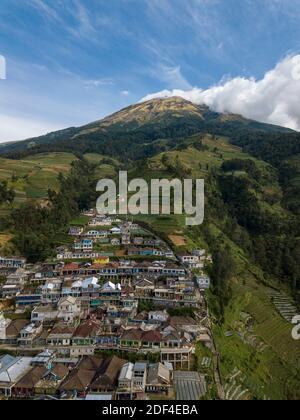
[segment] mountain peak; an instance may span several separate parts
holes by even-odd
[[[58,151],[100,152],[101,154],[122,155],[127,155],[134,159],[139,156],[150,155],[158,150],[159,146],[155,142],[183,139],[197,133],[210,133],[230,137],[236,133],[254,131],[268,132],[273,131],[289,131],[278,127],[272,126],[245,119],[241,116],[230,114],[221,114],[213,111],[205,105],[198,105],[180,97],[175,96],[164,98],[156,98],[129,106],[103,119],[78,128],[71,128],[48,134],[35,139],[29,139],[25,141],[6,145],[1,148],[1,154],[7,156],[17,156],[35,153],[40,153],[45,150]]]
[[[166,116],[181,118],[188,115],[192,116],[193,115],[199,118],[204,119],[203,111],[207,111],[209,107],[203,106],[199,106],[180,97],[174,96],[175,97],[160,98],[156,98],[138,103],[125,108],[120,111],[109,116],[101,120],[88,125],[83,130],[91,129],[95,129],[100,126],[106,128],[112,125],[122,125],[133,124],[139,126],[146,123],[154,123],[166,118]]]

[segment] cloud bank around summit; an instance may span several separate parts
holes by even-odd
[[[278,63],[275,68],[267,72],[261,80],[257,80],[253,78],[238,77],[222,80],[219,84],[204,90],[196,87],[189,90],[182,90],[178,89],[170,90],[164,90],[160,92],[148,95],[141,100],[144,101],[156,98],[178,96],[199,105],[204,104],[208,106],[215,112],[240,114],[247,118],[267,123],[283,126],[300,131],[300,54],[288,56]]]

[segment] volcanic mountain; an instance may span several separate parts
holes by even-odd
[[[103,119],[78,128],[73,127],[23,141],[2,145],[0,149],[0,155],[10,157],[22,157],[47,151],[70,151],[82,154],[89,152],[95,152],[114,156],[125,157],[132,160],[151,156],[162,150],[171,143],[175,144],[182,139],[197,133],[206,133],[237,138],[243,133],[256,132],[266,133],[271,132],[290,132],[286,129],[246,119],[239,115],[227,114],[222,114],[214,112],[204,105],[197,105],[178,97],[156,99],[130,106],[114,114]]]

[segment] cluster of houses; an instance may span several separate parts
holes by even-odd
[[[115,356],[104,358],[100,356],[85,356],[81,358],[59,358],[54,350],[46,350],[32,357],[15,357],[8,355],[0,356],[0,397],[13,398],[37,398],[46,396],[53,399],[98,400],[123,400],[143,399],[147,396],[156,395],[174,396],[181,399],[181,385],[179,381],[184,379],[185,383],[193,392],[189,398],[195,398],[194,391],[198,400],[206,394],[206,381],[195,372],[184,372],[174,371],[169,364],[141,362],[132,363]],[[196,387],[195,375],[200,386]]]
[[[33,352],[40,356],[13,358],[6,356],[0,360],[0,395],[23,397],[44,394],[60,396],[92,398],[89,393],[112,393],[111,398],[122,399],[138,398],[146,393],[169,393],[173,376],[178,370],[190,370],[195,350],[195,343],[199,341],[210,347],[212,343],[210,331],[190,316],[174,316],[174,310],[188,308],[205,318],[207,314],[204,293],[210,285],[210,279],[202,271],[205,264],[212,259],[202,249],[175,256],[164,241],[146,232],[143,236],[141,227],[130,222],[122,222],[113,217],[97,216],[92,210],[84,214],[91,217],[87,227],[71,227],[69,234],[75,238],[73,250],[60,249],[56,261],[28,266],[23,258],[0,258],[0,277],[5,278],[0,287],[2,299],[14,302],[15,308],[13,313],[0,314],[0,345],[17,348],[23,352]],[[105,352],[139,355],[139,360],[147,360],[148,355],[152,354],[157,363],[130,363],[115,356],[105,360],[95,355]],[[97,252],[97,243],[106,238],[111,249],[113,238],[126,250],[125,256],[116,259],[114,253]],[[197,381],[192,381],[197,390],[205,390],[202,379],[197,377]],[[10,383],[3,386],[5,375],[8,370],[15,373],[9,373]],[[144,260],[139,257],[153,257]]]
[[[11,319],[3,317],[0,320],[0,344],[25,350],[52,348],[67,357],[76,357],[93,354],[98,350],[119,350],[144,354],[150,352],[156,354],[161,361],[171,363],[174,368],[189,368],[195,342],[201,341],[210,347],[211,340],[207,329],[200,326],[193,318],[182,316],[170,316],[166,310],[143,311],[138,313],[135,302],[130,302],[131,306],[125,303],[122,307],[110,306],[99,308],[90,308],[86,306],[86,302],[78,298],[67,297],[61,299],[57,305],[39,306],[33,309],[31,313],[31,319]]]
[[[201,307],[203,300],[202,290],[209,286],[209,278],[191,275],[184,267],[164,261],[138,263],[130,262],[108,263],[104,265],[98,264],[87,264],[73,263],[51,266],[45,265],[35,273],[31,270],[19,269],[14,273],[9,275],[1,288],[2,298],[14,299],[18,309],[39,305],[57,304],[60,299],[69,296],[84,299],[90,307],[105,305],[124,305],[128,302],[134,302],[145,301],[158,307],[189,307],[196,308]]]
[[[175,259],[174,254],[164,241],[152,235],[143,229],[138,225],[127,221],[122,221],[117,218],[98,216],[91,219],[87,227],[79,226],[71,226],[69,232],[69,236],[74,237],[73,250],[63,247],[58,250],[57,260],[74,260],[98,258],[102,255],[96,248],[110,246],[115,247],[116,250],[121,247],[125,247],[125,254],[129,256],[160,257],[164,257],[170,259]],[[107,256],[114,256],[115,252],[111,252]]]

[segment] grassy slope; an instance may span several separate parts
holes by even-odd
[[[214,329],[216,342],[221,355],[221,369],[224,382],[228,383],[228,377],[236,368],[240,370],[243,378],[242,387],[249,390],[249,396],[261,399],[266,398],[276,399],[299,398],[300,347],[298,343],[291,338],[292,326],[282,318],[276,310],[269,295],[269,285],[265,285],[263,275],[257,267],[253,267],[243,256],[243,252],[228,240],[227,241],[235,250],[238,273],[232,286],[233,296],[231,303],[226,312],[226,320],[222,328],[216,325]],[[262,351],[252,344],[245,342],[238,334],[240,330],[248,336],[256,337],[256,341],[261,345]],[[242,311],[248,314],[253,318],[253,330],[249,332],[241,315]],[[227,330],[235,334],[231,337],[224,336]]]
[[[98,165],[98,167],[96,171],[96,175],[97,179],[108,178],[113,178],[117,175],[116,168],[119,164],[119,161],[115,159],[109,158],[107,156],[96,153],[88,153],[83,156],[92,163]],[[101,162],[106,159],[112,160],[112,164],[103,163]]]
[[[240,381],[241,389],[249,390],[243,398],[276,399],[299,398],[299,385],[300,349],[299,342],[294,341],[291,337],[292,326],[283,319],[277,312],[268,293],[270,286],[278,286],[275,282],[267,286],[264,285],[263,275],[257,267],[253,267],[246,258],[242,250],[224,236],[218,226],[212,225],[211,229],[217,239],[219,235],[233,248],[239,272],[233,286],[233,299],[226,313],[226,320],[223,327],[215,326],[215,335],[218,348],[222,355],[221,366],[224,383],[228,382],[228,377],[236,367],[242,372]],[[183,151],[174,151],[165,153],[175,160],[178,155],[181,163],[193,169],[193,177],[206,177],[208,172],[206,165],[211,169],[220,167],[223,161],[231,158],[253,159],[264,174],[263,183],[263,189],[269,194],[276,194],[280,200],[281,194],[279,185],[270,175],[270,169],[267,164],[243,153],[237,148],[231,145],[224,139],[219,139],[216,150],[216,142],[209,137],[204,142],[211,150],[201,152],[191,147]],[[167,236],[171,234],[180,235],[186,238],[187,244],[182,248],[189,249],[196,246],[201,247],[206,246],[203,238],[195,236],[192,229],[186,228],[183,216],[139,216],[138,219],[145,221],[155,229]],[[237,334],[239,328],[245,328],[241,319],[241,312],[246,312],[254,318],[254,330],[250,334],[256,336],[263,350],[259,351],[251,344],[242,340]],[[161,163],[161,155],[151,159],[152,169],[145,171],[145,179],[167,175]],[[283,211],[278,202],[272,205],[265,204],[271,211]],[[229,330],[235,334],[229,338],[224,335]]]
[[[27,199],[42,199],[47,198],[47,189],[57,189],[59,185],[57,178],[60,173],[66,174],[70,169],[72,162],[77,159],[72,153],[61,153],[46,153],[27,157],[22,160],[13,160],[0,158],[0,180],[7,180],[12,188],[13,187],[16,193],[16,203],[24,202]],[[97,173],[98,177],[111,176],[115,174],[114,166],[107,164],[103,164],[99,166]],[[88,154],[84,156],[92,163],[97,163],[106,158],[105,156],[96,154]]]
[[[49,188],[56,189],[58,188],[58,183],[57,178],[60,173],[66,173],[69,171],[71,163],[77,158],[72,154],[66,153],[49,153],[45,154],[37,155],[20,160],[0,159],[0,180],[8,180],[11,187],[13,187],[16,193],[16,202],[19,203],[24,201],[27,199],[44,199],[47,195],[47,191]]]
[[[16,196],[13,206],[17,206],[23,203],[27,200],[36,200],[41,201],[47,198],[47,193],[48,189],[58,190],[59,185],[57,177],[60,173],[67,174],[71,167],[71,163],[77,159],[72,153],[57,153],[48,153],[30,156],[22,160],[13,160],[0,158],[0,181],[7,180],[10,186],[15,190]],[[107,164],[99,164],[96,174],[97,178],[114,177],[116,174],[115,166]],[[9,242],[11,238],[10,232],[2,231],[0,225],[0,252],[4,250],[10,252],[10,246]],[[84,157],[92,163],[99,163],[103,159],[107,159],[106,156],[95,154],[89,154]],[[8,215],[11,209],[10,206],[3,205],[0,209],[0,218]],[[116,166],[119,163],[115,161]]]

